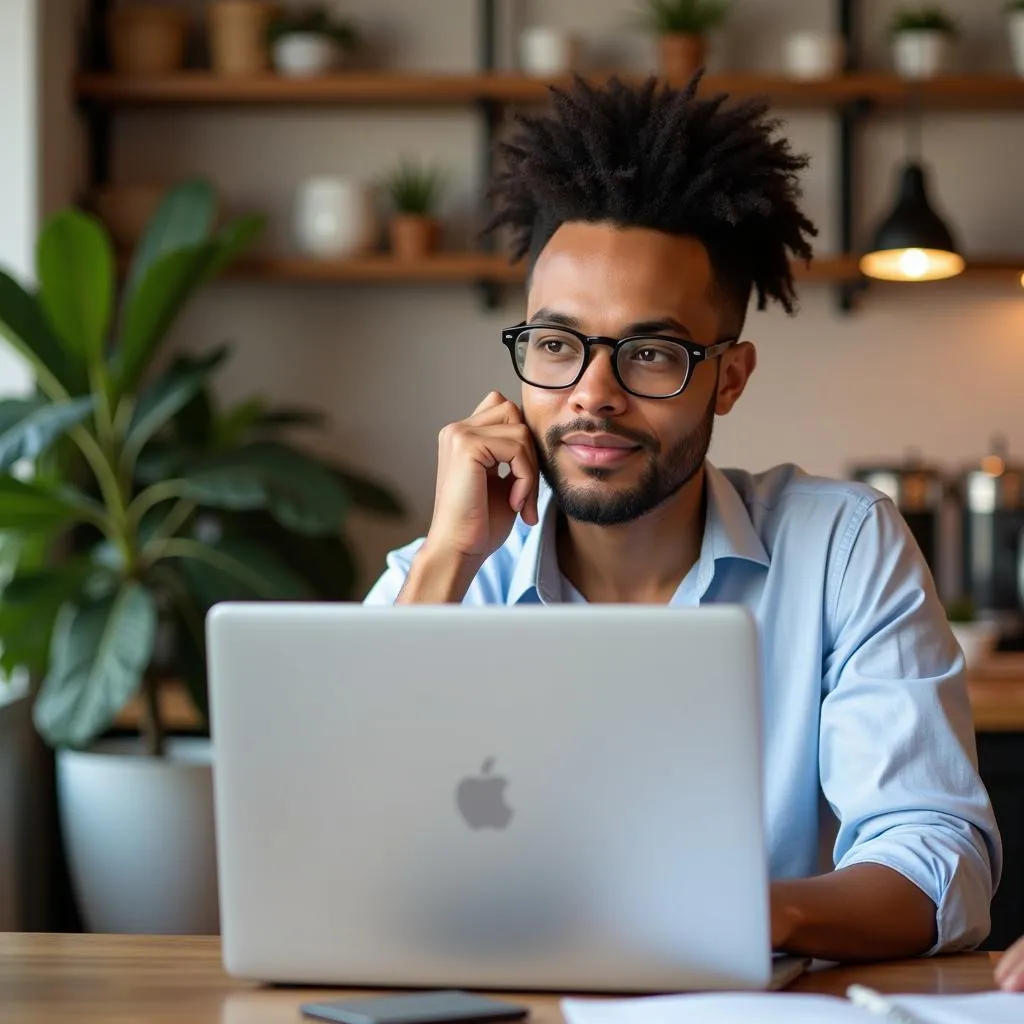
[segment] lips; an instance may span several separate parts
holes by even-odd
[[[640,450],[640,445],[620,436],[609,434],[576,433],[568,435],[562,441],[567,451],[578,463],[588,466],[610,466],[627,460]]]
[[[564,444],[571,446],[612,449],[623,449],[627,450],[639,447],[636,443],[620,436],[611,434],[589,434],[578,433],[567,435],[563,440]]]

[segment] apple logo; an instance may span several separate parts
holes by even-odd
[[[504,777],[491,774],[495,759],[491,757],[484,761],[480,776],[469,776],[461,780],[456,790],[456,803],[462,816],[472,829],[488,828],[503,829],[507,827],[514,813],[504,800],[507,781]]]

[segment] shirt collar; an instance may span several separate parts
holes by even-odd
[[[755,530],[744,502],[725,474],[707,461],[705,465],[706,509],[705,527],[700,556],[696,567],[698,592],[702,594],[710,584],[717,561],[725,559],[740,559],[768,567],[769,558],[763,543]],[[534,592],[544,604],[559,602],[562,589],[556,546],[557,510],[550,489],[542,482],[538,499],[538,525],[529,529],[510,581],[507,600],[514,605]]]

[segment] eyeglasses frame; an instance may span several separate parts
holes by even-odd
[[[697,365],[717,357],[738,341],[738,337],[729,338],[706,346],[678,337],[653,334],[642,334],[619,339],[602,336],[590,336],[564,325],[524,322],[502,330],[502,343],[508,350],[517,376],[527,386],[550,390],[564,390],[577,385],[589,367],[592,345],[605,345],[612,348],[611,364],[614,375],[621,388],[634,397],[655,400],[670,399],[680,396],[689,385]],[[655,396],[639,394],[626,385],[620,374],[617,361],[618,352],[627,344],[642,339],[671,343],[685,350],[688,356],[687,371],[681,386],[672,394]],[[549,385],[537,384],[525,378],[519,368],[515,347],[517,338],[526,331],[535,328],[545,328],[564,332],[576,338],[584,346],[584,359],[577,375],[571,382],[563,385]]]

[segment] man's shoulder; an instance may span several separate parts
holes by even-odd
[[[853,530],[872,513],[892,504],[885,494],[861,482],[811,474],[795,463],[784,463],[756,472],[726,466],[719,470],[732,486],[745,506],[752,523],[766,541],[775,533],[797,531],[824,531],[832,535],[840,525]]]

